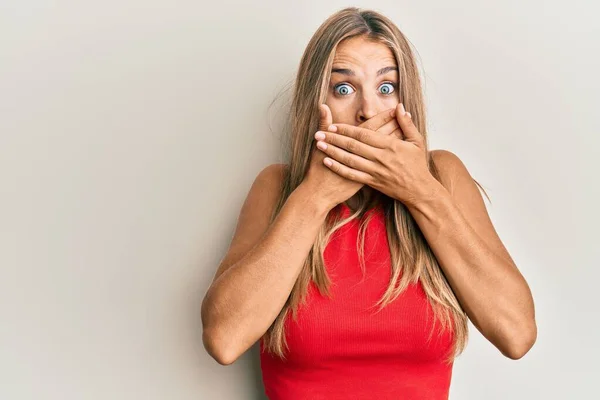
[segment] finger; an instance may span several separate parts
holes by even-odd
[[[330,109],[327,105],[323,103],[324,104],[320,104],[319,108],[320,116],[319,126],[319,130],[327,130],[328,128],[332,123],[332,114]]]
[[[402,140],[404,140],[404,136],[402,131],[399,125],[398,126],[390,135]]]
[[[399,129],[399,125],[396,119],[392,118],[391,120],[376,130],[377,132],[388,135],[395,131]]]
[[[357,182],[369,185],[372,181],[373,177],[368,173],[351,168],[329,157],[325,157],[323,162],[326,166],[337,174],[347,179]]]
[[[337,135],[338,138],[346,139],[344,141],[352,141],[357,145],[354,147],[363,147],[369,151],[364,155],[359,151],[349,150],[343,147],[344,145],[333,144],[329,142],[326,143],[322,141],[318,141],[317,148],[329,157],[337,161],[350,168],[366,172],[374,170],[376,157],[373,156],[369,157],[369,154],[373,152],[374,149],[362,143],[358,142],[353,139],[345,137],[341,135]]]
[[[388,148],[390,144],[391,136],[379,134],[375,131],[361,127],[339,123],[340,124],[332,124],[337,134],[346,136],[373,147],[380,148]],[[326,133],[326,136],[335,136]]]
[[[351,137],[329,131],[318,131],[314,138],[318,140],[317,147],[327,154],[347,165],[354,167],[363,167],[358,163],[368,160],[374,161],[378,159],[378,152],[381,150]],[[383,136],[373,131],[362,128],[357,129],[364,129],[366,135],[377,136]],[[316,137],[320,134],[326,135],[322,140]],[[360,159],[354,158],[346,159],[357,155]],[[353,162],[351,165],[345,161]],[[358,128],[353,126],[353,128]]]
[[[375,131],[385,124],[391,120],[395,119],[395,115],[393,114],[394,108],[390,108],[379,113],[369,119],[358,126],[368,129]]]
[[[403,103],[399,103],[396,109],[396,118],[399,124],[404,136],[404,140],[412,143],[422,148],[424,140],[422,135],[413,123],[411,114],[405,111]]]

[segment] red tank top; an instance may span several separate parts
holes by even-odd
[[[270,400],[404,399],[413,400],[435,400],[448,399],[453,364],[447,365],[444,361],[452,344],[453,334],[446,331],[441,337],[434,333],[428,344],[427,340],[433,323],[433,312],[420,283],[408,286],[402,294],[375,315],[373,306],[380,298],[389,284],[391,265],[383,209],[379,206],[367,211],[374,214],[366,229],[364,251],[366,272],[364,278],[360,267],[356,245],[358,236],[359,220],[352,220],[333,234],[324,251],[325,266],[331,280],[331,298],[322,296],[312,281],[309,286],[307,303],[299,308],[296,322],[289,313],[285,325],[288,348],[285,361],[264,351],[264,342],[260,339],[260,361],[265,392]],[[343,203],[336,208],[346,217],[351,210]]]

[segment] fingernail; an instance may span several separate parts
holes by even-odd
[[[315,135],[315,139],[320,140],[325,139],[326,135],[322,132],[318,131]]]
[[[396,111],[396,110],[394,107],[390,112],[390,116],[394,117],[393,116],[395,115]]]
[[[406,113],[409,118],[412,118],[410,113],[408,112]]]
[[[403,103],[400,103],[401,114],[402,116],[405,115],[406,112],[404,107]]]
[[[333,132],[337,132],[337,127],[334,125],[330,125],[328,128],[329,131]]]

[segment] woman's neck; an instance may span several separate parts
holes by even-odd
[[[362,197],[368,201],[371,199],[374,194],[374,190],[369,186],[365,185],[355,194],[350,198],[344,202],[353,212],[358,209],[361,196],[362,191]]]

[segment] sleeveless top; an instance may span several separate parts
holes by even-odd
[[[437,400],[448,399],[453,364],[446,364],[445,359],[451,350],[453,334],[447,331],[440,336],[435,332],[428,341],[433,322],[433,312],[420,283],[410,285],[394,300],[377,313],[374,305],[381,297],[389,284],[391,273],[390,255],[382,205],[366,211],[374,214],[365,231],[364,259],[365,276],[361,270],[356,246],[360,220],[355,219],[338,229],[332,236],[324,251],[325,268],[331,280],[331,298],[321,295],[312,280],[309,285],[307,302],[299,307],[296,321],[292,319],[290,311],[285,322],[285,333],[288,345],[285,361],[266,352],[262,337],[260,341],[260,362],[265,393],[270,400],[404,399],[415,400]],[[336,207],[345,219],[352,212],[343,202]],[[437,321],[435,326],[438,330],[441,325]]]

